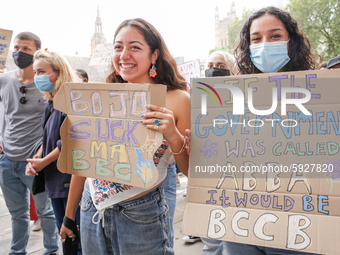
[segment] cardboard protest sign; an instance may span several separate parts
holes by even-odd
[[[68,114],[60,130],[63,146],[58,162],[58,169],[62,172],[116,182],[146,189],[154,185],[158,179],[159,173],[153,162],[153,155],[162,142],[163,137],[161,133],[148,129],[140,122],[142,113],[147,112],[146,105],[151,104],[165,107],[166,86],[162,85],[138,84],[105,84],[65,83],[59,90],[54,99],[54,108]]]
[[[190,79],[193,78],[199,78],[200,76],[200,63],[199,59],[196,60],[184,63],[180,65],[177,66],[178,70],[183,77],[184,77],[186,81],[190,84]]]
[[[336,70],[320,71],[309,71],[193,79],[191,93],[191,130],[190,167],[187,198],[182,227],[183,234],[270,247],[325,254],[338,254],[340,247],[338,239],[340,235],[340,103],[340,71]]]
[[[0,69],[4,69],[6,64],[6,61],[8,53],[11,40],[13,31],[9,30],[1,29],[0,27]]]
[[[89,66],[102,65],[109,65],[111,62],[111,55],[113,51],[113,44],[111,43],[106,43],[104,44],[98,44],[96,47],[92,57],[89,63]]]

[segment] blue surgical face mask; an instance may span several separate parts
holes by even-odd
[[[49,79],[49,76],[53,74],[54,72],[49,75],[35,75],[34,77],[34,81],[37,88],[42,91],[48,92],[52,92],[54,88],[55,84],[56,83],[51,83]]]
[[[279,70],[283,67],[288,63],[290,59],[288,55],[287,46],[288,41],[268,42],[258,44],[250,45],[251,59],[254,65],[260,70],[265,73],[277,72]]]

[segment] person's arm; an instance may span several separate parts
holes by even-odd
[[[188,175],[189,161],[189,157],[188,152],[184,151],[180,154],[176,154],[183,148],[183,144],[187,145],[185,138],[185,130],[190,128],[190,97],[188,93],[181,90],[176,90],[174,91],[169,91],[167,94],[167,101],[166,105],[168,109],[172,111],[176,122],[176,128],[179,132],[180,137],[172,136],[165,138],[169,143],[171,150],[175,159],[177,165],[181,172],[187,176]]]
[[[74,221],[75,219],[75,214],[81,200],[84,184],[86,180],[86,177],[80,176],[72,175],[70,186],[65,214],[66,217]],[[72,230],[68,229],[63,224],[60,230],[60,235],[62,239],[66,239],[66,236],[72,236],[73,234]],[[73,240],[76,239],[74,235]]]
[[[37,155],[39,159],[40,158],[42,157],[42,149],[43,151],[42,144],[37,151],[36,152],[36,153],[33,158],[36,158]]]
[[[43,158],[39,158],[27,159],[26,160],[28,163],[26,167],[26,175],[37,175],[37,172],[39,172],[51,163],[57,160],[60,154],[59,148],[57,147],[51,152]]]

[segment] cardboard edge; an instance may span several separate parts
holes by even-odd
[[[55,109],[62,112],[67,113],[67,108],[66,97],[65,88],[68,84],[69,83],[64,83],[60,88],[54,97],[53,104]]]
[[[63,141],[68,140],[68,136],[69,134],[68,130],[70,122],[69,117],[73,116],[70,108],[70,104],[67,100],[68,96],[66,92],[71,89],[77,89],[80,84],[78,83],[64,83],[55,96],[54,101],[54,106],[57,110],[70,114],[65,120],[60,129],[60,135]],[[165,107],[166,94],[167,88],[165,85],[159,84],[140,84],[140,87],[145,91],[151,91],[157,95],[150,98],[150,104],[154,101],[159,102],[159,98],[164,98],[164,104],[163,102],[158,106]],[[64,144],[62,147],[59,157],[57,165],[58,169],[62,169],[59,172],[72,174],[69,163],[70,161],[68,153],[68,146]],[[142,185],[135,186],[141,188],[148,189],[152,188],[156,183],[158,179],[160,174],[156,168],[154,181],[149,182],[141,186]],[[153,147],[155,152],[163,142],[163,136],[161,133],[154,131],[153,137],[156,138],[157,144]],[[129,84],[121,83],[117,83],[115,89],[130,90],[136,89],[133,87],[127,88]],[[112,84],[108,83],[97,83],[96,86],[105,90],[108,90]],[[81,89],[87,89],[83,83]],[[119,182],[129,185],[131,184],[123,181]]]
[[[59,156],[58,158],[57,165],[58,170],[63,173],[67,173],[67,146],[65,145],[63,145]],[[66,141],[67,137],[68,122],[68,117],[66,117],[60,129],[60,134],[62,141]],[[64,155],[65,153],[65,157]]]
[[[12,40],[13,34],[13,30],[3,29],[1,28],[0,30],[6,34],[6,33],[9,34],[5,36],[11,37],[10,38],[8,44],[8,45],[5,49],[3,53],[5,53],[0,56],[0,59],[2,59],[6,62],[5,63],[3,66],[1,63],[0,68],[0,69],[4,70],[6,69],[5,66],[7,62],[8,58],[9,48],[10,50],[10,45]]]
[[[154,95],[157,95],[157,98],[162,97],[164,97],[164,104],[156,104],[161,107],[165,107],[166,105],[166,86],[162,84],[147,84],[147,85],[146,89],[151,92],[150,95],[154,93]],[[156,142],[153,148],[153,151],[155,151],[160,147],[163,142],[163,136],[161,133],[154,131],[152,131],[156,140]],[[151,188],[155,183],[148,183],[144,186],[146,190],[147,189]],[[155,174],[156,174],[156,179],[158,180],[160,174],[158,168],[155,166],[157,170]],[[152,96],[150,99],[150,103],[153,104],[154,104],[154,99]],[[163,86],[158,86],[161,85]]]
[[[158,106],[162,107],[166,107],[166,98],[167,86],[163,84],[150,84],[149,90],[153,92],[155,96],[156,94],[157,96],[155,97],[160,98],[158,97],[163,96],[164,98],[164,104],[158,104]],[[154,98],[150,98],[150,103],[153,103]],[[162,86],[159,86],[160,85]]]

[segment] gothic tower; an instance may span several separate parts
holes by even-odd
[[[101,19],[99,13],[99,6],[97,9],[97,17],[95,23],[95,32],[91,40],[91,56],[93,56],[93,54],[97,45],[98,44],[102,44],[106,43],[106,40],[104,35],[102,32],[102,24]]]
[[[228,23],[234,21],[232,20],[236,17],[236,13],[235,4],[233,0],[230,10],[230,11],[227,12],[227,16],[221,20],[219,18],[219,12],[217,7],[216,6],[215,13],[215,47],[217,48],[221,48],[227,46],[228,46]]]
[[[236,13],[235,2],[233,1],[231,6],[230,13],[231,16],[236,16]]]

